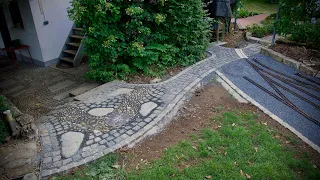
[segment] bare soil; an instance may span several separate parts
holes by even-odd
[[[209,119],[219,114],[219,107],[223,107],[220,111],[227,110],[236,109],[241,112],[248,111],[254,112],[259,115],[258,122],[268,126],[271,129],[275,129],[277,133],[274,137],[281,140],[283,146],[289,147],[290,149],[295,150],[302,156],[308,153],[312,163],[318,167],[320,164],[320,156],[318,152],[313,149],[288,130],[262,112],[254,106],[249,104],[241,104],[234,100],[220,84],[212,84],[196,91],[192,99],[190,99],[180,111],[178,116],[174,120],[164,131],[157,135],[149,138],[135,147],[131,149],[122,148],[117,151],[120,157],[119,163],[125,162],[126,170],[138,169],[143,165],[148,163],[161,157],[165,149],[172,145],[177,144],[180,140],[190,139],[189,134],[200,134],[202,128],[210,128],[217,129],[219,126]],[[291,142],[292,138],[297,140],[295,142]]]
[[[276,44],[273,50],[293,59],[294,59],[307,65],[308,66],[312,67],[317,70],[320,70],[320,51],[318,50],[313,49],[304,47],[305,46],[294,46],[287,44]]]
[[[232,33],[227,33],[225,37],[224,41],[228,43],[227,44],[223,46],[225,47],[234,48],[240,48],[244,47],[248,45],[248,42],[246,42],[244,36],[245,38],[245,31],[235,31]]]

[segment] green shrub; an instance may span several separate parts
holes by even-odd
[[[317,4],[318,0],[300,1],[302,0],[279,0],[280,8],[280,17],[279,22],[277,26],[278,32],[285,35],[290,35],[291,40],[302,42],[307,42],[320,43],[320,30],[319,32],[320,25],[319,21],[320,17],[320,9]],[[313,18],[316,22],[312,22]]]
[[[10,109],[9,105],[8,105],[6,100],[4,96],[0,95],[0,114],[1,112],[0,119],[0,143],[1,145],[4,141],[4,138],[9,135],[8,125],[5,122],[2,118],[2,113],[6,110]]]
[[[248,26],[248,31],[252,33],[252,36],[260,38],[265,36],[268,35],[272,34],[274,30],[274,25],[276,17],[276,14],[272,14],[267,17],[261,23],[261,25],[255,24],[254,24],[249,27]]]
[[[257,15],[261,14],[260,13],[254,12],[252,12],[246,9],[243,8],[239,10],[237,14],[237,18],[243,18],[252,16]]]
[[[202,0],[151,0],[147,1],[135,0],[128,1],[124,0],[105,1],[101,0],[72,0],[72,5],[68,12],[71,19],[79,26],[83,27],[86,31],[86,37],[83,41],[87,55],[88,53],[90,70],[86,76],[91,79],[101,81],[109,81],[117,78],[124,79],[130,74],[137,73],[143,73],[149,75],[155,75],[167,67],[179,65],[187,66],[196,62],[204,57],[204,52],[209,45],[210,27],[210,20],[203,9],[203,5]]]
[[[261,25],[263,26],[256,24],[251,25],[248,29],[249,31],[250,32],[252,33],[252,36],[260,38],[273,33],[273,26],[274,28],[273,24]]]

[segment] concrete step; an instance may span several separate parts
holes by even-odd
[[[65,61],[67,62],[72,63],[73,63],[73,58],[66,57],[63,57],[59,59]]]
[[[79,47],[80,45],[80,43],[73,42],[69,42],[68,44],[67,42],[67,45],[75,47]]]
[[[17,83],[16,81],[12,79],[7,79],[9,80],[4,80],[0,82],[0,87],[1,89],[5,89],[11,86],[12,86]]]
[[[72,35],[69,37],[76,39],[80,39],[81,40],[85,37],[82,35]]]
[[[63,52],[73,55],[76,55],[77,53],[77,51],[75,50],[64,50]]]
[[[80,85],[80,87],[76,89],[75,89],[69,93],[71,97],[74,97],[84,93],[99,86],[101,84],[97,83],[87,83]]]
[[[83,31],[85,29],[81,28],[73,28],[74,31]]]
[[[52,86],[48,87],[49,91],[54,93],[55,92],[59,91],[72,85],[76,83],[76,82],[70,80],[66,80],[64,81],[59,83]]]
[[[13,87],[12,88],[6,89],[7,90],[2,93],[2,94],[7,95],[8,95],[21,90],[25,88],[25,86],[19,85]]]

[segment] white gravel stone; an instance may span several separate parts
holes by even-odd
[[[62,156],[65,156],[63,157],[68,158],[74,155],[78,150],[79,149],[84,137],[84,134],[77,132],[67,132],[61,136]]]
[[[139,111],[142,116],[146,116],[154,109],[158,106],[156,103],[152,102],[148,102],[146,103],[145,103],[141,106],[140,111]]]
[[[114,109],[112,108],[97,108],[93,109],[88,112],[90,115],[97,116],[104,116],[112,112],[113,112]]]

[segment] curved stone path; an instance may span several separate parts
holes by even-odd
[[[171,120],[185,100],[189,98],[194,90],[210,81],[215,74],[215,70],[220,67],[237,59],[242,58],[243,52],[248,56],[261,52],[259,44],[253,44],[241,50],[216,46],[211,47],[207,50],[212,54],[208,58],[188,68],[174,77],[166,81],[156,84],[129,84],[124,82],[116,81],[108,83],[77,97],[78,100],[56,108],[56,109],[40,119],[44,123],[39,126],[39,131],[41,143],[41,177],[45,177],[57,173],[59,173],[92,161],[119,148],[126,146],[130,147],[150,135],[157,133],[163,129]]]

